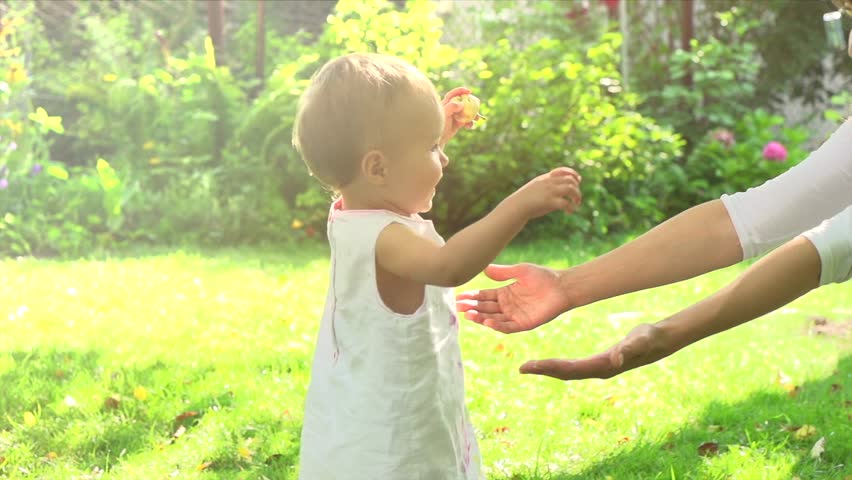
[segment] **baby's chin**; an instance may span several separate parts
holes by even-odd
[[[420,209],[418,213],[428,213],[432,208],[433,204],[433,200],[430,198],[426,204]]]

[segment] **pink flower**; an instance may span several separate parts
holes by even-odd
[[[713,139],[728,148],[732,147],[735,143],[735,138],[734,133],[729,130],[725,129],[720,129],[713,132],[712,137]]]
[[[619,4],[619,0],[601,0],[601,1],[609,11],[611,15],[617,15],[618,11]]]
[[[582,2],[573,6],[571,10],[567,11],[565,14],[565,18],[572,20],[578,19],[587,15],[589,11],[589,5],[588,0],[583,0]]]
[[[786,148],[780,143],[775,141],[771,141],[764,148],[762,153],[764,158],[769,161],[784,162],[788,155]]]

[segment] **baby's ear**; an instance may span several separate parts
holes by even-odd
[[[378,150],[371,150],[362,157],[361,164],[361,172],[369,183],[377,185],[382,185],[386,182],[387,171],[386,158],[382,152]]]

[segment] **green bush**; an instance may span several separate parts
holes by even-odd
[[[27,67],[21,32],[28,28],[26,16],[13,14],[0,19],[0,72],[4,73],[0,83],[0,255],[26,255],[36,252],[54,253],[79,251],[81,246],[94,243],[98,231],[83,226],[103,222],[106,216],[102,208],[103,193],[95,180],[92,188],[92,176],[69,179],[69,173],[59,164],[50,161],[50,145],[64,130],[61,117],[51,114],[33,102],[32,78]],[[85,203],[97,206],[81,219],[79,207]]]
[[[83,115],[69,129],[99,154],[116,158],[115,166],[122,178],[132,179],[132,194],[127,197],[127,208],[131,214],[128,229],[154,241],[165,243],[228,241],[235,237],[232,227],[235,223],[247,228],[241,218],[232,218],[233,210],[226,205],[242,192],[232,188],[233,176],[242,171],[239,160],[233,160],[225,154],[228,138],[248,107],[244,90],[223,67],[217,66],[212,45],[208,38],[203,55],[190,54],[186,60],[169,55],[164,59],[165,65],[137,78],[126,78],[110,72],[92,81],[74,84],[69,91],[69,98]],[[262,179],[261,173],[249,180]],[[243,184],[252,185],[244,179]]]
[[[744,17],[741,10],[734,8],[725,12],[713,13],[721,29],[719,35],[703,41],[691,39],[691,51],[675,49],[670,56],[667,66],[659,65],[654,68],[636,69],[636,87],[646,98],[640,109],[665,125],[672,126],[688,140],[690,148],[710,130],[716,128],[733,128],[738,119],[750,112],[753,108],[761,62],[756,46],[745,39],[759,25],[758,21]],[[661,75],[667,75],[665,82],[660,82]]]
[[[455,230],[478,218],[507,194],[533,177],[559,165],[571,166],[583,175],[584,207],[574,216],[549,216],[527,232],[537,234],[543,229],[560,234],[570,231],[601,233],[635,227],[643,227],[665,216],[655,198],[665,192],[655,192],[647,188],[651,179],[674,166],[680,155],[681,141],[677,135],[636,112],[638,98],[621,90],[616,58],[620,37],[609,33],[585,52],[569,44],[545,37],[522,51],[515,50],[507,41],[465,52],[452,70],[470,75],[462,83],[469,86],[484,99],[483,113],[489,119],[480,131],[463,132],[449,151],[454,161],[447,170],[434,215],[446,229]]]
[[[165,21],[98,3],[85,3],[67,18],[70,25],[86,26],[64,33],[49,27],[32,4],[13,0],[11,18],[22,18],[31,60],[25,66],[23,50],[0,58],[6,81],[0,83],[0,137],[15,139],[15,149],[0,143],[0,170],[7,185],[0,184],[0,254],[44,254],[77,255],[134,242],[228,244],[286,242],[313,237],[323,231],[331,194],[314,181],[289,142],[297,103],[312,74],[328,59],[353,51],[380,52],[404,58],[428,74],[442,93],[463,84],[481,98],[487,121],[472,131],[462,131],[447,148],[451,159],[430,217],[448,235],[481,217],[507,195],[533,177],[564,164],[583,174],[584,206],[574,216],[552,215],[531,224],[525,235],[598,235],[647,227],[699,200],[754,185],[787,166],[761,160],[760,151],[770,139],[786,143],[792,161],[801,158],[802,131],[781,128],[778,118],[746,107],[756,79],[754,50],[747,42],[732,42],[752,31],[753,25],[731,12],[720,14],[717,21],[728,24],[729,37],[694,43],[692,53],[675,52],[668,81],[661,88],[650,73],[637,72],[638,90],[624,92],[619,72],[620,36],[593,14],[578,22],[564,17],[565,3],[541,0],[521,7],[495,1],[480,18],[450,17],[457,35],[469,25],[476,33],[463,49],[450,47],[434,2],[412,1],[402,10],[385,1],[340,0],[320,35],[277,36],[272,29],[267,34],[269,74],[258,91],[259,81],[250,78],[252,55],[229,55],[227,67],[220,64],[203,28],[182,22],[171,31],[154,33]],[[233,44],[245,52],[251,45],[255,22],[250,18],[236,30]],[[738,143],[723,150],[711,134],[721,127],[732,131]],[[10,51],[22,46],[15,35],[3,35],[1,48]],[[687,71],[692,72],[693,88],[681,87]],[[198,9],[189,2],[181,4],[188,14]]]
[[[694,204],[719,197],[723,194],[742,191],[757,186],[787,170],[804,159],[808,153],[801,148],[809,138],[808,132],[802,128],[786,127],[783,117],[758,109],[736,121],[732,129],[718,129],[707,133],[690,154],[684,167],[689,177],[684,191],[678,192],[676,209],[684,209]],[[764,150],[770,142],[779,142],[786,151],[786,158],[781,160],[764,157]]]

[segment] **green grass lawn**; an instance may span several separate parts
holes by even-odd
[[[0,478],[81,479],[165,479],[170,478],[275,479],[296,478],[299,429],[313,343],[325,296],[328,264],[323,246],[305,246],[282,252],[250,250],[159,254],[101,261],[0,260]],[[839,321],[852,317],[852,284],[824,288],[778,312],[694,346],[659,363],[612,379],[568,383],[517,374],[517,367],[526,359],[590,354],[608,346],[637,323],[658,320],[717,289],[743,269],[737,266],[699,279],[607,301],[569,313],[534,332],[506,336],[467,322],[462,327],[469,407],[477,429],[488,479],[846,479],[852,472],[852,358],[849,339],[808,334],[809,318],[815,314]],[[602,247],[574,250],[553,242],[509,249],[500,261],[531,261],[562,267],[600,252]],[[826,448],[820,459],[811,459],[811,447],[823,436]],[[717,442],[717,455],[699,456],[700,444]],[[781,374],[799,388],[795,397],[777,380]],[[487,286],[481,276],[467,287]]]

